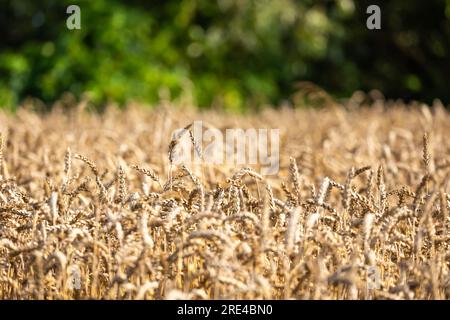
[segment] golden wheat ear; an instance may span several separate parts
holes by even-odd
[[[449,271],[450,181],[450,113],[443,109],[437,118],[426,109],[392,103],[391,109],[376,104],[372,108],[272,110],[241,116],[212,111],[204,112],[180,110],[166,106],[163,113],[158,109],[106,109],[101,115],[84,112],[74,117],[58,111],[43,115],[24,109],[13,116],[0,113],[0,223],[0,299],[220,299],[232,300],[377,299],[409,300],[450,299]],[[170,141],[164,140],[171,128],[187,118],[208,119],[217,128],[279,127],[281,132],[279,173],[270,176],[260,175],[256,169],[263,166],[255,163],[234,164],[218,163],[209,165],[208,174],[202,175],[195,164],[176,162],[177,145],[186,142],[196,153],[203,152],[192,123]],[[416,123],[425,124],[426,133],[419,131]]]

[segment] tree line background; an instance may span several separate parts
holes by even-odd
[[[450,0],[407,1],[321,0],[177,0],[154,1],[134,0],[125,1],[109,0],[82,1],[67,0],[0,0],[0,106],[12,108],[28,97],[37,98],[47,103],[57,100],[67,91],[79,98],[86,94],[98,106],[111,101],[122,104],[132,100],[152,104],[163,98],[174,99],[188,99],[200,107],[217,106],[232,110],[240,110],[268,103],[276,105],[291,98],[296,89],[295,82],[308,81],[316,84],[338,99],[349,96],[356,90],[378,89],[388,98],[431,102],[435,97],[447,104],[450,100],[449,80],[450,64],[447,56],[450,51]],[[366,7],[374,3],[381,7],[382,19],[382,30],[367,30],[366,25]],[[81,7],[81,30],[68,30],[66,26],[66,7],[75,3]]]

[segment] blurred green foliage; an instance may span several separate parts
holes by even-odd
[[[27,97],[36,97],[49,103],[61,97],[64,92],[70,92],[79,97],[86,93],[94,103],[101,104],[112,101],[122,104],[130,100],[154,104],[162,98],[188,99],[200,107],[217,106],[233,110],[269,103],[277,104],[295,91],[294,82],[311,80],[337,97],[349,96],[354,90],[380,89],[388,97],[428,100],[438,97],[447,103],[450,99],[450,93],[447,89],[450,71],[447,55],[450,49],[450,1],[429,0],[425,2],[391,1],[387,4],[379,4],[382,10],[382,30],[369,31],[366,27],[366,7],[377,2],[358,0],[169,0],[164,1],[66,0],[0,0],[0,25],[2,32],[0,43],[0,106],[14,106]],[[81,30],[68,30],[66,26],[66,7],[75,3],[81,7]]]

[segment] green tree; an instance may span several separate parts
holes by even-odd
[[[153,103],[164,97],[174,99],[191,99],[193,103],[202,107],[216,106],[236,110],[268,103],[276,104],[289,97],[296,90],[293,84],[298,81],[312,81],[337,97],[349,96],[354,90],[379,89],[389,97],[430,100],[436,97],[448,102],[450,95],[446,87],[450,67],[446,60],[450,47],[450,1],[431,0],[424,2],[389,1],[380,5],[382,12],[382,29],[371,31],[366,28],[366,8],[374,2],[363,0],[212,0],[121,1],[115,0],[62,0],[24,1],[2,0],[0,4],[0,25],[3,34],[0,43],[0,105],[14,106],[29,95],[50,103],[69,91],[78,97],[86,93],[98,105],[111,101],[123,104],[130,100]],[[66,25],[66,7],[75,3],[81,7],[81,30],[67,30]]]

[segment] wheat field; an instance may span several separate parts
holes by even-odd
[[[450,299],[450,293],[450,178],[450,114],[441,106],[406,105],[377,103],[370,107],[264,110],[259,113],[239,115],[163,105],[152,110],[132,107],[122,111],[112,107],[99,114],[86,111],[83,103],[67,112],[57,108],[45,115],[23,108],[14,114],[0,113],[1,150],[0,159],[0,299]],[[173,129],[186,127],[195,120],[203,120],[216,128],[280,128],[280,169],[277,175],[262,176],[258,166],[195,164],[178,165],[171,163],[171,153],[178,143],[170,137]]]

